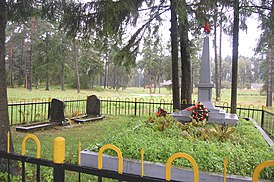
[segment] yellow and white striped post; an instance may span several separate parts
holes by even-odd
[[[54,140],[53,160],[54,164],[55,162],[54,171],[54,182],[64,182],[65,177],[65,173],[64,169],[62,165],[64,163],[65,159],[65,139],[62,137],[56,137]]]

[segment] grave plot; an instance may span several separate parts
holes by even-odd
[[[141,174],[141,157],[140,150],[144,150],[144,167],[144,174],[148,176],[155,176],[164,178],[164,165],[169,157],[174,154],[179,152],[188,154],[196,161],[199,169],[200,180],[205,181],[222,181],[223,177],[224,163],[224,159],[227,159],[227,181],[250,181],[255,168],[263,161],[273,160],[274,156],[273,150],[268,145],[252,122],[240,119],[236,126],[232,126],[212,124],[207,123],[204,127],[195,126],[192,124],[182,124],[176,121],[171,116],[150,118],[145,121],[144,118],[136,117],[128,118],[128,121],[118,128],[112,128],[108,131],[104,131],[106,134],[105,139],[96,143],[91,143],[89,148],[81,152],[81,165],[96,167],[96,163],[97,153],[101,147],[107,144],[111,144],[117,146],[123,153],[124,170],[128,172]],[[192,164],[185,160],[177,160],[173,163],[176,167],[171,171],[176,171],[171,178],[173,180],[183,179],[187,181],[193,179]],[[103,169],[118,170],[118,162],[115,151],[107,151],[108,156],[103,157]],[[274,168],[267,168],[262,171],[260,178],[274,180]],[[156,174],[155,171],[163,171]]]
[[[78,123],[89,122],[99,120],[100,120],[106,117],[105,116],[100,114],[101,104],[100,100],[98,99],[96,95],[92,95],[88,96],[86,104],[86,113],[85,115],[72,118],[70,119],[73,120],[73,121]]]
[[[68,125],[67,119],[65,118],[64,113],[65,105],[63,101],[60,100],[53,98],[50,105],[50,112],[49,110],[50,115],[49,116],[49,120],[45,122],[38,123],[25,125],[23,126],[18,126],[16,127],[16,131],[25,132],[32,132],[38,130],[44,129],[48,129],[58,125],[61,126]]]

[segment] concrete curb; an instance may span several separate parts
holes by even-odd
[[[166,168],[164,164],[150,162],[144,161],[144,169],[145,176],[153,177],[156,178],[165,179],[165,173]],[[171,172],[171,180],[186,181],[193,181],[193,171],[190,169],[181,168],[177,167],[172,167]],[[96,168],[98,167],[98,153],[87,150],[83,150],[81,153],[81,165],[84,166]],[[135,174],[136,175],[141,175],[141,162],[137,160],[127,159],[123,158],[123,173]],[[200,170],[199,175],[199,182],[223,182],[223,174],[219,174],[206,172],[201,172]],[[118,159],[119,158],[107,155],[103,155],[103,169],[111,170],[114,171],[118,171]],[[227,175],[227,182],[251,182],[253,178],[249,177],[245,177],[234,175]]]

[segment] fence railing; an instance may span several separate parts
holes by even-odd
[[[8,173],[5,181],[12,182],[10,173],[12,166],[13,168],[14,161],[21,163],[21,181],[24,182],[30,179],[31,177],[31,181],[35,181],[39,182],[43,180],[41,176],[41,167],[47,167],[53,169],[53,174],[52,174],[54,182],[65,182],[65,171],[75,172],[78,173],[78,182],[80,182],[82,174],[88,174],[97,177],[97,181],[101,182],[103,178],[115,179],[119,181],[129,181],[136,182],[140,181],[149,182],[149,181],[154,182],[163,182],[167,180],[157,178],[134,175],[135,174],[119,173],[115,172],[117,171],[112,171],[103,169],[81,166],[79,160],[77,164],[65,163],[65,139],[61,137],[55,137],[54,141],[53,160],[41,159],[40,156],[40,141],[36,136],[32,134],[27,134],[23,140],[22,145],[22,154],[10,153],[8,148],[8,151],[0,151],[0,161],[2,162],[1,166],[2,165],[6,164]],[[37,146],[37,153],[36,157],[26,156],[25,155],[26,142],[28,139],[32,139],[36,142]],[[36,176],[27,176],[26,168],[29,167],[27,164],[31,164],[36,166]],[[80,152],[79,154],[78,161],[80,158]],[[90,177],[94,180],[95,182],[94,177]],[[82,181],[86,181],[86,179],[82,180]]]
[[[173,113],[173,108],[172,101],[168,101],[163,99],[158,100],[152,99],[147,100],[134,98],[133,99],[127,98],[122,100],[118,98],[113,99],[109,97],[107,98],[101,98],[101,114],[106,115],[135,115],[137,116],[150,115],[154,113],[158,110],[158,106],[165,110],[169,113]],[[10,102],[8,106],[9,112],[10,125],[15,125],[34,122],[41,122],[47,120],[49,116],[50,99],[46,99],[38,100],[35,99],[31,101],[21,100],[17,102]],[[239,117],[253,118],[271,137],[274,137],[274,113],[270,112],[263,108],[259,109],[251,105],[244,107],[238,104],[237,113]],[[65,105],[66,105],[65,112],[66,117],[70,118],[71,117],[83,114],[85,114],[86,110],[86,99],[78,99],[76,100],[64,99]],[[222,105],[216,106],[223,109],[227,112],[230,112],[230,107],[227,102]]]
[[[97,180],[91,179],[94,181],[102,182],[102,179],[105,178],[115,179],[120,182],[124,181],[139,182],[139,181],[146,182],[162,182],[171,181],[171,167],[173,161],[178,158],[183,158],[187,160],[192,164],[193,172],[193,182],[199,182],[199,171],[197,163],[193,157],[185,153],[178,152],[172,155],[167,159],[166,166],[165,179],[154,177],[144,176],[145,172],[144,166],[142,167],[144,162],[142,157],[141,173],[139,175],[127,173],[123,173],[123,158],[121,150],[117,147],[111,144],[107,144],[101,147],[99,151],[97,160],[98,166],[97,168],[81,166],[80,160],[81,158],[80,147],[78,147],[78,164],[65,163],[65,139],[62,137],[57,137],[54,139],[53,160],[41,159],[40,157],[41,147],[39,139],[33,134],[29,134],[24,137],[22,144],[22,154],[10,153],[9,146],[6,151],[0,151],[0,161],[3,163],[0,165],[5,165],[8,172],[7,175],[6,181],[11,182],[11,168],[15,165],[14,161],[21,163],[21,181],[24,182],[30,179],[31,177],[31,181],[35,181],[39,182],[44,180],[41,177],[41,167],[47,167],[53,170],[52,176],[54,182],[65,182],[66,171],[69,171],[78,173],[78,177],[77,181],[80,182],[82,174],[87,174],[92,175],[97,177]],[[110,170],[102,169],[103,163],[103,152],[108,149],[112,149],[117,153],[118,157],[118,172]],[[269,160],[261,163],[255,168],[252,177],[252,182],[258,182],[259,175],[261,171],[265,168],[270,166],[274,167],[274,160]],[[37,146],[36,157],[25,156],[26,148],[26,143],[28,139],[32,139],[36,142]],[[32,176],[26,175],[26,167],[30,167],[25,164],[31,164],[36,166],[36,175]],[[224,162],[224,174],[223,176],[225,182],[226,180],[226,174],[228,161],[225,157]],[[8,147],[9,145],[9,134],[8,132]],[[174,182],[179,182],[179,180],[172,180]],[[87,181],[85,179],[81,181]]]

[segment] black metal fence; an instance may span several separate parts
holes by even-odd
[[[32,177],[31,181],[35,181],[39,182],[44,180],[40,171],[40,167],[46,167],[52,171],[53,179],[54,182],[58,182],[71,181],[70,179],[66,180],[65,174],[64,176],[60,176],[62,170],[64,175],[66,171],[67,172],[72,172],[77,174],[78,176],[76,181],[80,182],[81,181],[98,181],[98,182],[102,181],[102,178],[106,178],[115,179],[119,181],[144,182],[164,182],[167,180],[163,179],[134,175],[125,173],[119,174],[118,172],[101,169],[94,168],[82,166],[75,164],[67,163],[61,164],[57,164],[50,160],[43,159],[39,159],[34,157],[27,156],[23,156],[15,153],[8,153],[4,151],[0,151],[0,160],[6,160],[8,167],[8,172],[11,167],[11,163],[15,161],[21,163],[22,170],[21,179],[22,182],[29,181],[28,177],[26,173],[26,164],[31,164],[36,166],[36,175],[34,179]],[[8,173],[5,181],[13,181],[9,172]],[[57,169],[59,173],[54,172]],[[82,178],[83,174],[85,177],[84,179]],[[88,173],[89,177],[86,177]],[[172,181],[175,182],[177,181]]]
[[[268,135],[272,137],[273,140],[274,136],[274,118],[273,116],[274,114],[268,111],[263,110],[262,114],[261,125],[261,126],[264,130],[265,131],[269,134]]]
[[[150,115],[154,113],[158,110],[158,107],[161,107],[169,113],[173,112],[173,108],[172,101],[167,101],[163,99],[158,100],[150,99],[148,100],[133,98],[134,99],[126,98],[122,100],[120,98],[112,99],[109,97],[105,99],[101,97],[101,113],[104,115],[134,115],[139,116],[146,115]],[[50,101],[46,99],[41,100],[32,100],[31,102],[27,102],[23,100],[13,103],[9,103],[9,117],[11,125],[15,125],[34,122],[44,121],[48,119],[49,113],[49,109]],[[256,108],[252,105],[246,106],[248,107],[243,107],[238,103],[237,113],[239,117],[244,117],[253,118],[270,136],[274,137],[274,113],[261,109]],[[76,100],[64,99],[66,106],[65,110],[65,114],[68,118],[86,113],[86,99],[78,99]],[[223,109],[227,112],[230,112],[230,108],[227,102],[222,105],[216,106]]]

